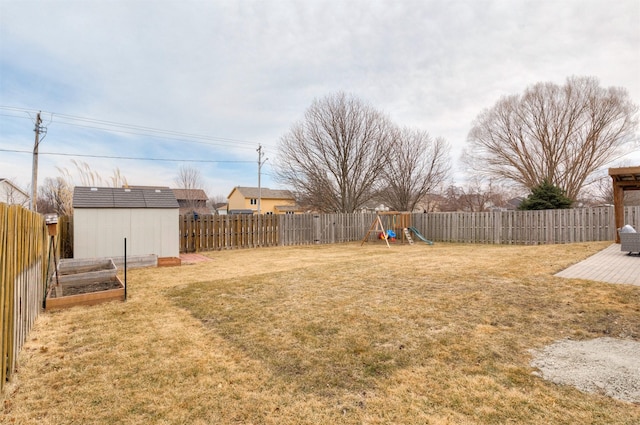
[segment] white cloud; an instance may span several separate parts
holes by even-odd
[[[116,152],[184,158],[186,154],[255,161],[258,142],[274,157],[277,139],[301,118],[313,99],[340,91],[352,93],[391,115],[398,124],[415,126],[447,139],[459,154],[474,117],[504,95],[521,93],[526,87],[540,81],[563,82],[570,75],[592,75],[599,78],[603,86],[624,86],[636,103],[640,103],[640,27],[637,23],[640,5],[636,0],[608,1],[603,0],[531,1],[281,1],[204,2],[200,1],[1,1],[0,6],[1,104],[189,133],[255,142],[250,146],[227,142],[215,149],[163,140],[95,133],[80,136],[52,122],[49,137],[50,146],[113,156]],[[257,164],[237,164],[238,174],[216,166],[206,167],[214,193],[227,193],[236,184],[257,184]],[[147,183],[155,179],[166,183],[176,164],[121,161],[121,171]],[[31,156],[1,154],[1,168],[29,181]],[[33,134],[26,131],[19,140],[0,127],[0,149],[17,143],[30,149]],[[42,177],[56,170],[47,163],[67,164],[67,158],[43,160]],[[95,166],[112,170],[112,161],[95,159]],[[274,186],[268,175],[265,183]]]

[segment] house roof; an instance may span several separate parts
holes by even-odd
[[[4,182],[4,183],[9,185],[15,190],[22,194],[23,196],[27,197],[31,196],[29,194],[17,186],[8,179],[6,178],[0,178],[0,183]]]
[[[173,192],[177,200],[201,201],[203,200],[205,201],[209,200],[204,190],[200,189],[171,189]]]
[[[275,190],[264,187],[260,189],[256,187],[244,187],[236,186],[231,192],[228,197],[228,198],[237,190],[245,198],[257,198],[259,197],[263,199],[281,199],[294,200],[295,198],[289,190]]]
[[[74,187],[73,204],[73,208],[178,208],[178,203],[172,190],[167,187],[157,187],[143,188],[139,187],[123,188],[101,187],[79,187]]]

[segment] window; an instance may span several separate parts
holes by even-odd
[[[252,198],[251,200],[250,198],[250,205],[257,205],[257,200],[256,198]]]

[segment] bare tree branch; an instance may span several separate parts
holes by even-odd
[[[381,199],[391,208],[398,211],[414,211],[418,203],[431,191],[442,183],[448,177],[450,168],[449,152],[450,148],[444,139],[438,138],[434,140],[424,131],[405,128],[394,133],[394,142],[390,158],[384,169],[383,176]]]
[[[73,186],[68,180],[63,177],[58,177],[54,178],[46,178],[43,183],[38,189],[39,193],[37,200],[37,207],[39,212],[44,213],[56,213],[62,216],[68,216],[73,215]]]
[[[631,148],[638,122],[638,107],[631,102],[626,91],[620,88],[601,88],[596,78],[582,77],[570,77],[563,87],[550,83],[539,83],[527,89],[522,96],[511,96],[503,98],[492,108],[484,111],[478,116],[468,136],[469,149],[465,155],[465,163],[486,175],[519,183],[530,189],[538,185],[545,179],[566,191],[567,196],[573,200],[577,198],[589,175],[612,160],[621,151]]]
[[[199,169],[193,166],[187,165],[183,165],[179,168],[177,176],[173,179],[177,189],[185,189],[183,192],[186,199],[180,201],[185,203],[181,207],[194,210],[201,206],[200,204],[202,200],[198,195],[200,194],[204,187],[204,181],[201,173]]]
[[[362,101],[343,93],[339,93],[320,100],[316,100],[306,112],[304,120],[294,125],[290,131],[281,138],[278,149],[279,153],[276,167],[278,180],[292,187],[299,196],[299,203],[327,212],[352,212],[361,207],[375,196],[379,179],[389,155],[391,135],[391,125],[387,117]]]

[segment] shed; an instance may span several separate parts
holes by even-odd
[[[179,205],[172,190],[166,187],[122,188],[99,187],[75,187],[73,199],[74,217],[74,258],[113,257],[122,256],[124,249],[123,240],[127,237],[127,255],[145,255],[154,254],[160,257],[179,257]]]

